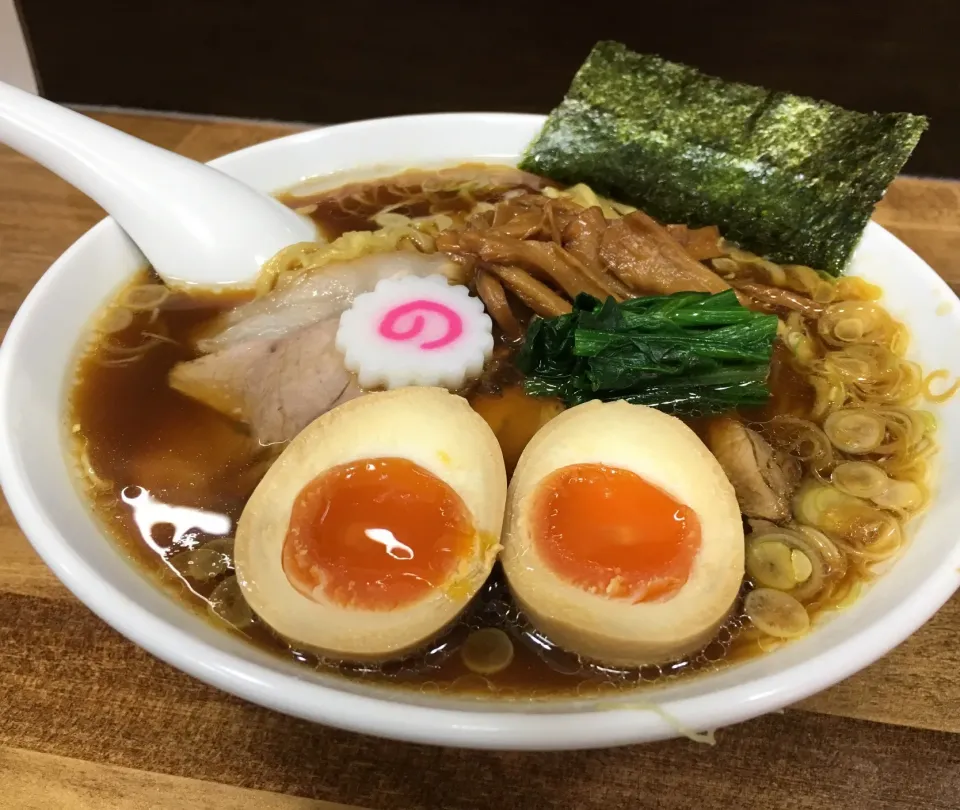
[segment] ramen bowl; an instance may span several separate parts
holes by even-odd
[[[74,594],[111,626],[162,660],[220,689],[280,712],[353,731],[413,742],[490,749],[575,749],[645,742],[677,736],[681,728],[710,731],[790,705],[847,677],[879,658],[922,625],[960,585],[960,500],[950,496],[960,488],[960,402],[956,398],[933,408],[939,420],[939,469],[933,501],[922,517],[909,524],[911,539],[894,563],[849,608],[823,616],[807,635],[768,654],[664,686],[599,698],[560,697],[540,700],[483,700],[363,683],[295,666],[216,628],[148,580],[95,521],[72,477],[65,425],[66,402],[79,341],[95,312],[143,263],[142,257],[113,220],[105,219],[68,249],[41,279],[16,314],[0,353],[0,480],[15,517],[42,558]],[[446,114],[375,120],[331,127],[289,136],[218,158],[212,165],[265,192],[288,188],[308,178],[362,170],[375,177],[405,167],[433,167],[466,161],[515,162],[543,123],[543,117],[511,114]],[[849,270],[883,288],[882,304],[911,330],[911,357],[932,368],[957,373],[955,345],[960,345],[960,310],[951,289],[917,255],[877,224],[869,224]]]

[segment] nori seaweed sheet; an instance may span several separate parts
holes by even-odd
[[[688,66],[637,53],[616,42],[599,42],[575,77],[564,101],[552,113],[520,164],[521,168],[567,184],[586,182],[599,194],[635,205],[661,221],[695,226],[718,225],[726,238],[775,262],[806,265],[838,275],[844,269],[876,205],[927,127],[927,118],[906,113],[870,114],[849,111],[829,103],[710,77]]]

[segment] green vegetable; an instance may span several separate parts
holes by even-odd
[[[832,104],[707,76],[690,67],[633,52],[617,42],[599,42],[578,72],[563,103],[553,111],[521,163],[521,168],[569,184],[587,182],[597,193],[637,206],[663,222],[719,226],[725,237],[773,261],[806,265],[838,274],[843,270],[878,200],[908,158],[928,123],[924,117],[907,114],[865,114],[845,110]]]
[[[533,319],[516,362],[526,376],[525,390],[535,396],[557,396],[571,406],[592,399],[610,400],[621,399],[683,415],[702,415],[725,412],[740,406],[762,405],[768,398],[767,380],[778,317],[754,312],[740,305],[733,289],[716,294],[688,292],[631,299],[619,304],[611,297],[603,303],[588,295],[578,295],[571,313],[550,319]]]

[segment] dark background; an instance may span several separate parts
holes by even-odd
[[[635,49],[687,62],[716,75],[825,99],[862,111],[909,111],[929,115],[933,121],[906,170],[915,174],[960,176],[960,0],[796,0],[792,2],[690,2],[635,0],[546,2],[542,0],[409,0],[402,2],[302,0],[19,0],[44,95],[56,101],[321,123],[414,112],[484,110],[546,112],[559,101],[578,66],[598,39],[618,39]]]

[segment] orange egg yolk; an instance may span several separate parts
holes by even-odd
[[[699,521],[693,511],[635,473],[598,464],[577,464],[558,469],[542,480],[535,495],[531,529],[541,558],[562,579],[592,593],[639,602],[667,598],[681,588],[688,578],[701,542]]]
[[[411,603],[449,582],[463,559],[469,556],[474,546],[475,534],[468,508],[449,485],[413,462],[400,458],[363,459],[329,469],[306,485],[294,502],[282,553],[283,567],[289,582],[304,595],[314,599],[318,590],[335,604],[369,610],[388,610]]]

